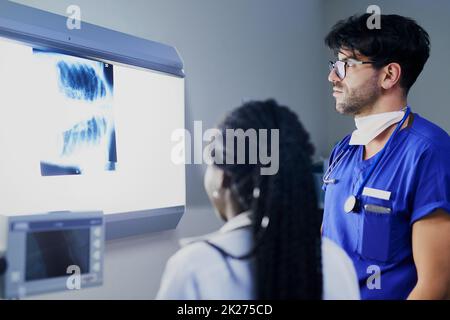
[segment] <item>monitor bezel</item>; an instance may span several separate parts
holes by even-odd
[[[8,235],[6,256],[8,268],[3,280],[4,282],[4,297],[7,299],[21,299],[26,297],[54,292],[71,291],[67,286],[67,280],[74,274],[68,274],[64,276],[33,280],[26,280],[26,265],[27,267],[26,254],[27,250],[26,241],[28,234],[36,232],[36,230],[30,229],[29,225],[37,222],[42,223],[51,224],[45,231],[60,231],[62,227],[65,230],[79,230],[81,222],[84,228],[90,228],[89,272],[80,275],[81,285],[81,289],[99,286],[103,285],[105,239],[104,216],[101,211],[95,211],[91,212],[57,212],[51,213],[8,217]],[[98,263],[100,267],[98,271],[94,271],[94,264]],[[66,225],[60,226],[67,223],[77,222],[74,226]],[[99,256],[94,259],[94,252],[99,251]],[[100,228],[100,232],[96,234],[96,228]],[[97,241],[97,246],[93,246],[95,241]],[[78,290],[73,287],[72,290]]]

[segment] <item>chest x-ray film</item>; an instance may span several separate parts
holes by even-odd
[[[117,159],[113,110],[114,98],[113,65],[101,62],[50,52],[33,49],[35,74],[46,75],[35,83],[41,97],[45,97],[45,105],[42,110],[47,109],[46,113],[53,115],[42,118],[42,134],[45,135],[41,140],[42,155],[40,163],[42,176],[87,174],[91,172],[105,170],[115,170]]]
[[[71,211],[102,210],[105,214],[122,213],[185,205],[185,168],[172,162],[171,155],[173,144],[171,136],[176,129],[184,128],[184,79],[163,73],[74,55],[63,54],[50,50],[40,50],[27,45],[0,38],[0,195],[0,214],[28,214],[52,211]]]

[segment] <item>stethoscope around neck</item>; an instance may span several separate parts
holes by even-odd
[[[362,183],[357,190],[356,194],[350,195],[347,199],[344,205],[344,211],[347,213],[356,213],[360,212],[360,199],[365,186],[391,143],[393,139],[404,124],[411,112],[410,106],[407,106],[406,111],[404,116],[397,126],[395,130],[382,150],[377,154],[375,159],[369,169],[368,173],[365,177]],[[336,158],[331,164],[325,173],[323,179],[323,183],[327,185],[330,184],[337,184],[339,180],[335,178],[331,178],[332,173],[334,172],[337,166],[339,166],[343,159],[349,154],[351,149],[356,146],[348,144],[339,154]]]

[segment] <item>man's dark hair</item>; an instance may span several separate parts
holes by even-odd
[[[216,164],[230,178],[230,188],[241,209],[252,211],[253,233],[254,239],[257,243],[256,251],[245,258],[254,258],[255,266],[254,282],[257,299],[322,299],[321,237],[320,233],[321,217],[318,210],[311,160],[314,150],[307,133],[294,112],[272,100],[248,102],[231,112],[218,126],[225,139],[228,129],[256,130],[265,129],[279,129],[279,172],[273,175],[261,175],[260,171],[262,164],[237,164],[236,158],[233,164]],[[258,237],[261,233],[261,223],[264,217],[269,217],[270,222],[262,237]],[[271,142],[267,141],[267,154],[272,154]],[[246,156],[250,153],[248,141],[245,146]],[[255,198],[254,193],[255,187],[260,190],[259,196]],[[222,159],[226,159],[227,148]],[[237,154],[236,148],[233,154],[235,158]]]
[[[402,72],[400,84],[407,94],[417,79],[429,57],[430,53],[430,38],[427,32],[412,19],[397,15],[380,15],[381,21],[380,29],[368,29],[367,22],[372,15],[370,14],[364,14],[362,15],[355,15],[345,20],[342,20],[335,24],[330,32],[325,39],[325,44],[337,54],[341,49],[352,50],[354,55],[359,53],[376,62],[372,65],[378,70],[390,63],[398,63],[401,67]]]

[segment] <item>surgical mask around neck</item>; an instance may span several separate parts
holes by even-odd
[[[366,116],[365,117],[355,118],[355,123],[357,128],[352,134],[349,144],[352,145],[367,145],[385,130],[389,127],[401,121],[405,114],[404,110],[400,111],[383,113]]]

